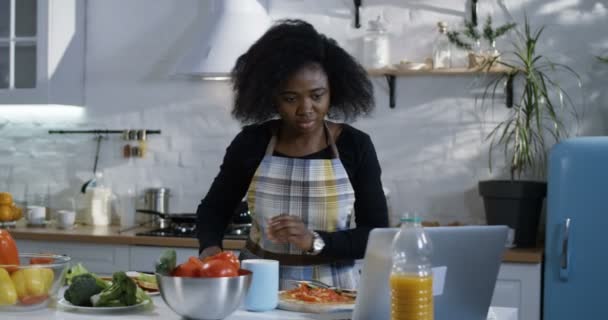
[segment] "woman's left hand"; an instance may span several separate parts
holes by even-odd
[[[273,217],[269,220],[266,232],[269,239],[276,242],[283,243],[290,243],[302,250],[307,251],[311,250],[313,239],[313,234],[306,226],[299,217],[284,214]]]

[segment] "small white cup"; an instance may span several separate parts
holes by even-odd
[[[73,211],[67,210],[61,210],[57,211],[57,227],[61,229],[72,229],[74,226],[76,215],[77,214]]]
[[[247,310],[254,311],[266,311],[275,309],[278,303],[279,277],[279,262],[276,260],[260,259],[246,259],[241,262],[242,269],[253,271],[251,285],[244,301],[244,306]]]
[[[36,225],[40,225],[44,224],[46,213],[46,208],[41,206],[37,206],[29,205],[27,207],[26,213],[26,217],[29,223],[29,224]]]

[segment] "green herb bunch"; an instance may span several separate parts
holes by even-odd
[[[465,29],[462,31],[449,31],[447,35],[450,42],[459,48],[469,51],[473,50],[473,44],[465,40],[462,40],[460,36],[463,35],[474,43],[477,43],[483,37],[490,45],[498,38],[502,36],[515,27],[516,23],[511,23],[505,24],[495,29],[492,26],[492,20],[491,16],[488,16],[483,27],[483,34],[480,34],[475,25],[469,21],[465,22]]]

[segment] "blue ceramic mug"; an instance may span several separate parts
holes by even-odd
[[[245,309],[252,311],[268,311],[276,308],[278,303],[279,277],[279,262],[276,260],[260,259],[246,259],[241,262],[241,268],[252,271],[252,281],[244,302]]]

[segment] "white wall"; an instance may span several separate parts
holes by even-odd
[[[80,185],[91,176],[94,147],[93,136],[47,135],[47,129],[144,128],[163,130],[161,136],[150,136],[148,157],[142,159],[122,159],[121,148],[125,142],[114,136],[104,142],[99,165],[117,193],[123,194],[129,189],[163,186],[173,189],[172,207],[175,211],[193,212],[216,174],[226,146],[241,127],[230,117],[231,91],[227,82],[206,82],[177,79],[171,76],[172,69],[199,33],[208,5],[202,1],[89,0],[87,9],[85,109],[83,113],[67,113],[55,105],[26,113],[11,111],[0,106],[0,188],[12,192],[18,200],[24,198],[26,192],[48,194],[50,206],[56,208],[68,206],[67,198],[77,196]],[[374,79],[377,108],[371,117],[357,121],[354,125],[370,134],[375,143],[383,170],[383,182],[392,192],[392,206],[395,213],[411,207],[421,210],[426,218],[448,223],[456,220],[467,223],[484,222],[483,210],[476,186],[478,180],[488,178],[486,134],[505,112],[501,106],[483,111],[475,103],[473,92],[480,80],[473,77],[409,77],[397,79],[397,108],[388,109],[387,84],[381,77]],[[548,24],[541,50],[546,54],[570,65],[582,75],[584,86],[583,114],[579,126],[573,128],[577,134],[601,135],[606,133],[605,122],[608,96],[602,92],[608,82],[608,66],[596,63],[592,56],[608,49],[608,5],[603,1],[547,0],[517,0],[504,3],[519,22],[525,10],[535,25]],[[383,11],[390,22],[393,35],[393,55],[395,62],[404,59],[419,61],[429,55],[437,21],[444,20],[455,26],[462,23],[465,6],[461,1],[445,0],[420,1],[414,0],[365,0],[363,22]],[[268,2],[272,18],[297,17],[307,19],[359,57],[361,30],[352,29],[352,0],[277,0]],[[480,8],[485,12],[493,12],[496,22],[504,22],[507,17],[497,3]],[[498,156],[494,175],[500,175],[502,162]],[[572,90],[573,98],[581,102],[581,92]],[[576,89],[575,83],[564,83],[566,87]]]

